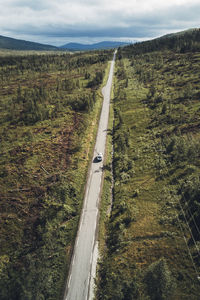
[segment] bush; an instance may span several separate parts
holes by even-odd
[[[96,73],[95,79],[94,77],[90,82],[89,80],[87,87],[90,88],[97,87],[102,83],[103,79],[103,74],[104,76],[103,72],[99,71]]]
[[[161,259],[157,261],[149,266],[144,277],[144,281],[147,287],[147,291],[149,295],[151,300],[169,300],[173,294],[175,287],[174,279],[171,275],[171,273],[168,268],[166,260],[162,257]]]
[[[100,264],[99,269],[100,281],[98,282],[99,288],[97,292],[97,299],[100,300],[133,300],[138,298],[138,285],[135,277],[127,277],[127,275],[120,267],[120,265],[117,269],[110,263],[109,259],[105,259],[105,264]],[[126,261],[125,264],[127,264]]]

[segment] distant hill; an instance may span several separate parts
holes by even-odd
[[[27,41],[18,39],[10,38],[11,37],[0,36],[0,47],[1,49],[18,50],[44,50],[48,51],[52,50],[58,50],[60,49],[54,46],[48,45],[32,42]]]
[[[165,35],[160,37],[160,39],[166,38],[170,38],[179,37],[186,35],[191,35],[195,32],[199,30],[199,28],[190,28],[192,29],[188,29],[183,31],[167,34]]]
[[[165,35],[161,37],[151,40],[133,44],[126,47],[125,46],[125,50],[129,55],[136,54],[140,54],[154,51],[171,50],[178,52],[183,53],[190,51],[192,52],[199,51],[200,51],[200,31],[199,27],[194,29],[190,29],[183,31],[175,33]]]
[[[73,43],[69,43],[62,46],[59,48],[66,49],[72,51],[85,51],[90,50],[107,49],[116,48],[116,47],[128,45],[128,43],[120,42],[105,41],[101,42],[92,44],[87,44]]]

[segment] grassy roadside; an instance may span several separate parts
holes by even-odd
[[[113,209],[110,217],[106,225],[101,225],[101,237],[106,239],[106,248],[104,242],[100,242],[103,258],[99,267],[99,277],[97,283],[97,299],[107,300],[116,299],[164,299],[183,300],[189,299],[197,300],[199,296],[199,285],[196,272],[192,263],[185,239],[189,240],[189,233],[183,221],[183,217],[178,204],[178,195],[173,191],[177,188],[176,175],[182,178],[185,170],[182,174],[179,166],[176,170],[176,165],[169,170],[162,152],[162,135],[166,130],[170,131],[173,125],[167,126],[157,122],[160,126],[154,127],[153,121],[163,114],[162,110],[157,110],[154,115],[148,104],[149,86],[138,80],[137,70],[141,78],[141,73],[136,69],[140,67],[143,57],[139,57],[136,62],[125,59],[118,61],[118,67],[116,71],[114,106],[115,117],[114,130],[114,143],[115,147],[114,158],[114,174],[115,180]],[[106,217],[107,208],[106,203],[107,196],[105,183],[105,191],[102,200],[106,202],[102,207],[102,224]],[[152,72],[147,62],[143,70],[144,79],[148,71]],[[164,84],[156,79],[154,83],[163,89]],[[189,250],[197,257],[192,246]],[[176,102],[176,111],[179,106]],[[150,55],[144,59],[149,60]],[[189,107],[188,112],[193,112]],[[133,68],[138,62],[137,68]],[[178,214],[180,218],[176,219]]]
[[[79,220],[88,168],[91,160],[102,102],[101,85],[103,73],[107,76],[109,67],[107,61],[100,53],[91,54],[70,55],[19,56],[10,59],[2,57],[0,71],[2,78],[0,92],[1,96],[0,107],[1,122],[0,127],[1,136],[0,159],[1,206],[0,213],[2,219],[0,223],[1,240],[0,263],[0,298],[4,300],[11,299],[62,299],[63,288],[70,262],[71,254]]]
[[[110,104],[109,118],[107,135],[106,144],[106,149],[104,161],[103,185],[101,196],[100,209],[99,231],[98,239],[99,241],[99,248],[100,256],[102,255],[105,249],[106,245],[105,246],[106,234],[106,226],[108,219],[110,215],[111,207],[111,200],[112,194],[111,196],[112,178],[112,174],[111,170],[112,166],[111,167],[112,161],[112,140],[113,122],[114,118],[113,101],[114,94],[113,89],[113,84],[112,86]],[[113,81],[114,83],[114,79],[113,77]]]

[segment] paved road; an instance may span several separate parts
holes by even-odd
[[[80,220],[79,228],[74,249],[74,252],[71,264],[71,268],[67,284],[64,300],[85,300],[89,298],[89,290],[91,275],[91,269],[97,230],[99,199],[102,177],[102,172],[103,162],[92,162],[88,178],[82,213]],[[104,98],[97,136],[94,154],[93,161],[97,154],[97,152],[101,152],[104,158],[109,112],[110,96],[114,66],[115,54],[114,55],[110,69],[109,77],[106,86],[102,90]]]

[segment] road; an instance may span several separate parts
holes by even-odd
[[[89,293],[91,277],[91,271],[95,245],[97,234],[99,207],[101,184],[103,175],[102,172],[103,162],[95,162],[94,160],[98,152],[102,153],[104,158],[107,130],[109,115],[110,98],[116,50],[113,59],[111,63],[109,77],[106,85],[102,90],[104,98],[99,124],[95,147],[93,159],[89,173],[81,216],[76,240],[67,284],[64,300],[87,300],[89,297]]]

